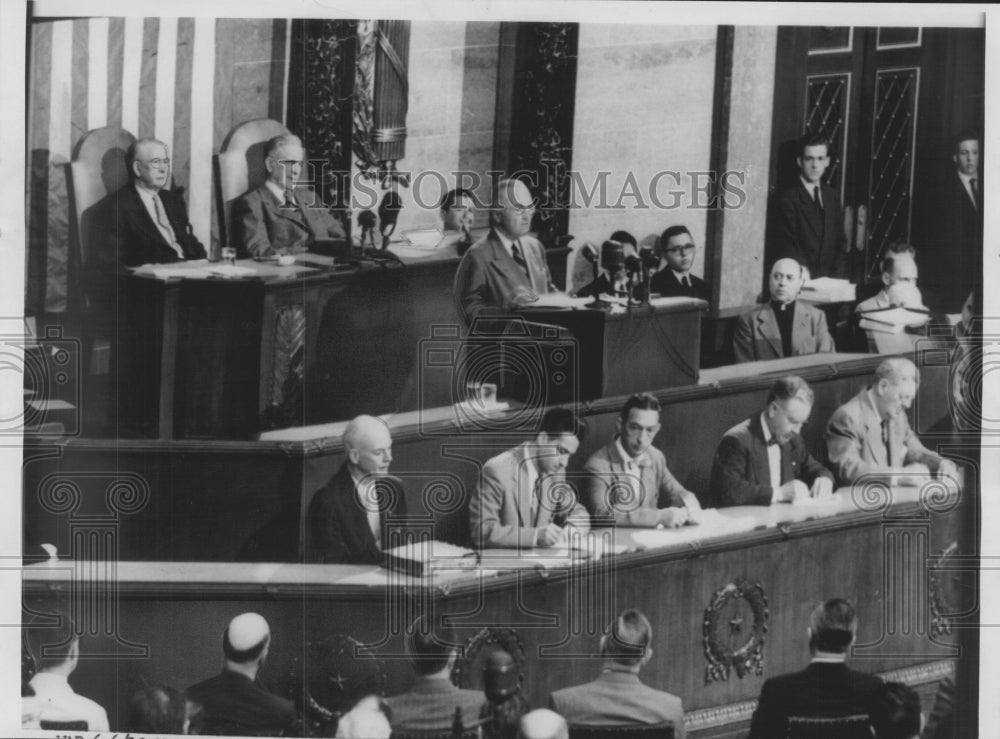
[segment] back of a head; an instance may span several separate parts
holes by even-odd
[[[895,682],[889,682],[882,685],[872,697],[869,707],[869,717],[876,739],[917,739],[921,730],[921,706],[919,696],[915,690],[904,684]]]
[[[27,625],[26,629],[29,648],[34,659],[38,671],[47,671],[62,666],[74,655],[74,648],[78,643],[78,639],[73,622],[68,616],[60,615],[57,624],[52,625],[50,621],[36,620]]]
[[[887,381],[892,385],[897,385],[902,382],[912,379],[919,382],[919,375],[913,362],[904,357],[891,357],[882,361],[875,370],[874,376],[876,384],[883,379]]]
[[[845,653],[853,641],[857,631],[857,619],[854,607],[845,599],[835,598],[827,601],[813,609],[810,620],[810,648],[814,651],[833,653]]]
[[[130,731],[159,734],[187,734],[187,726],[190,716],[189,703],[183,692],[168,686],[152,686],[141,689],[131,697],[129,709],[129,723]]]
[[[337,727],[336,738],[341,739],[388,739],[392,732],[388,708],[377,696],[371,695],[363,698],[349,711],[340,718]]]
[[[550,436],[564,434],[575,434],[579,440],[583,441],[586,429],[575,413],[569,409],[556,407],[547,411],[540,422],[539,431],[543,432]]]
[[[419,675],[431,675],[440,671],[447,666],[454,648],[455,640],[454,634],[451,628],[440,626],[436,628],[430,617],[422,616],[416,619],[410,628],[407,638],[407,646],[412,662],[414,671]]]
[[[637,250],[638,246],[636,239],[632,234],[624,230],[617,230],[609,238],[609,240],[625,245],[630,245]]]
[[[621,614],[612,624],[607,635],[601,640],[601,655],[619,664],[627,666],[635,666],[641,663],[651,640],[652,632],[650,623],[643,613],[635,609],[629,609]]]
[[[525,714],[521,719],[520,724],[519,739],[568,739],[568,726],[566,720],[559,714],[549,709],[536,709]]]
[[[270,641],[269,627],[266,620],[257,613],[243,613],[231,621],[223,635],[223,652],[228,661],[238,664],[245,664],[253,662],[260,658]]]

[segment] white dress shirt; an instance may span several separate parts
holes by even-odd
[[[41,721],[55,721],[59,722],[86,721],[88,731],[109,731],[109,724],[105,710],[96,702],[75,693],[65,676],[48,672],[39,672],[33,676],[29,683],[36,695],[22,698],[22,722],[25,728],[39,726]]]
[[[772,500],[778,502],[780,496],[779,492],[781,485],[781,449],[779,444],[771,444],[769,443],[773,436],[768,426],[765,413],[763,411],[760,417],[764,438],[767,443],[767,451],[771,483],[773,490],[773,495]]]

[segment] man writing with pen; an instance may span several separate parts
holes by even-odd
[[[572,411],[562,408],[552,408],[543,416],[537,433],[533,438],[488,460],[483,467],[480,484],[470,504],[470,524],[473,546],[480,548],[516,548],[520,549],[549,548],[566,544],[570,530],[585,533],[590,529],[589,514],[577,500],[574,490],[565,480],[565,472],[569,459],[579,448],[583,428]]]

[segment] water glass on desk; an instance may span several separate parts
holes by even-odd
[[[236,255],[236,251],[235,247],[225,246],[221,248],[220,255],[224,264],[231,265],[235,265]]]

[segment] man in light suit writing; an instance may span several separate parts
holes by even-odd
[[[487,461],[482,469],[482,481],[470,504],[470,524],[473,546],[480,548],[503,547],[526,549],[552,547],[565,543],[567,530],[573,528],[583,534],[589,530],[589,515],[565,480],[565,471],[569,458],[578,450],[582,428],[571,410],[553,407],[543,416],[538,433],[534,438]]]

